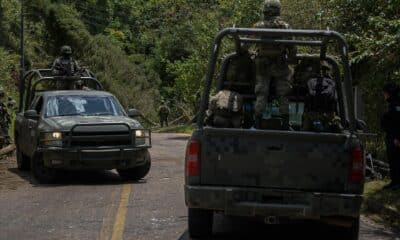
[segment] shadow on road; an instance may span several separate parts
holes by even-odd
[[[24,180],[28,182],[35,187],[53,187],[75,185],[117,185],[129,183],[134,184],[142,184],[146,183],[146,179],[135,182],[133,181],[126,181],[122,180],[116,172],[110,171],[60,171],[57,178],[53,184],[41,184],[33,177],[29,171],[21,171],[16,168],[9,168],[8,170],[18,176]]]
[[[291,240],[295,239],[320,240],[346,240],[340,232],[340,229],[322,224],[314,223],[275,225],[266,225],[262,223],[244,219],[235,219],[225,218],[221,217],[215,217],[214,221],[215,223],[212,237],[204,240],[241,240],[245,239],[258,240]],[[189,237],[188,229],[176,240],[197,240]]]

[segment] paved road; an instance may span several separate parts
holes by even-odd
[[[150,174],[144,181],[136,183],[122,182],[115,172],[85,172],[64,174],[59,182],[53,185],[40,185],[32,179],[29,173],[22,173],[16,170],[14,158],[0,160],[0,240],[27,239],[83,239],[116,240],[120,239],[147,240],[161,239],[166,240],[189,240],[186,224],[187,216],[183,196],[183,159],[187,137],[179,134],[154,134],[154,147],[151,152],[153,160],[153,166]],[[265,239],[258,236],[268,234],[269,239],[310,239],[310,233],[319,232],[324,236],[318,239],[335,239],[333,230],[326,232],[322,226],[270,226],[216,216],[215,236],[215,240],[242,239]],[[362,239],[387,240],[396,239],[395,234],[363,217],[362,232]]]

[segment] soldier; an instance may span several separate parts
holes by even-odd
[[[90,88],[86,86],[84,82],[81,80],[79,80],[75,82],[75,89],[80,90],[84,90],[89,91],[90,89]]]
[[[7,106],[8,109],[14,111],[16,110],[17,102],[13,99],[11,98],[13,97],[8,97]]]
[[[164,123],[167,127],[168,125],[168,117],[170,113],[170,109],[169,108],[163,100],[161,107],[160,105],[159,109],[158,114],[159,115],[161,127],[164,127]]]
[[[52,66],[52,74],[58,76],[73,76],[77,74],[79,72],[80,68],[77,62],[73,59],[72,54],[72,50],[70,46],[63,46],[61,49],[61,56],[55,60]]]
[[[255,93],[257,97],[255,109],[256,123],[256,127],[260,126],[260,122],[266,109],[268,101],[270,88],[271,84],[275,86],[275,92],[277,96],[280,109],[280,114],[283,119],[284,124],[289,128],[289,103],[287,97],[287,95],[292,88],[291,83],[293,72],[289,65],[289,60],[296,60],[296,49],[290,46],[276,45],[263,45],[258,48],[257,52],[258,54],[255,60],[256,70],[256,80]],[[264,3],[264,8],[263,12],[264,18],[263,20],[255,24],[255,28],[289,29],[289,25],[280,18],[281,8],[281,4],[279,0],[266,0]]]
[[[8,131],[10,120],[11,122],[10,116],[7,110],[6,104],[4,102],[5,93],[3,88],[1,86],[0,88],[0,136],[4,137],[5,139],[5,143],[8,144],[10,143],[10,139]]]
[[[386,140],[387,154],[389,162],[390,168],[391,183],[384,188],[387,189],[400,189],[400,125],[399,127],[400,119],[400,99],[399,94],[400,90],[398,85],[393,83],[385,84],[383,91],[385,100],[389,103],[388,110],[383,116],[382,119],[382,127],[386,135]]]

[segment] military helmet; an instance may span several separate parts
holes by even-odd
[[[264,3],[263,9],[263,13],[267,16],[275,16],[280,15],[281,5],[280,1],[278,0],[265,0]]]
[[[66,45],[64,46],[62,46],[61,49],[61,54],[64,55],[71,55],[72,53],[72,48],[70,46]]]

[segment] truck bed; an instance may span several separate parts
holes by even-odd
[[[204,128],[201,150],[201,185],[218,186],[247,187],[327,192],[336,193],[349,193],[348,182],[351,166],[351,143],[349,134],[334,134],[299,132],[267,131],[254,130]]]

